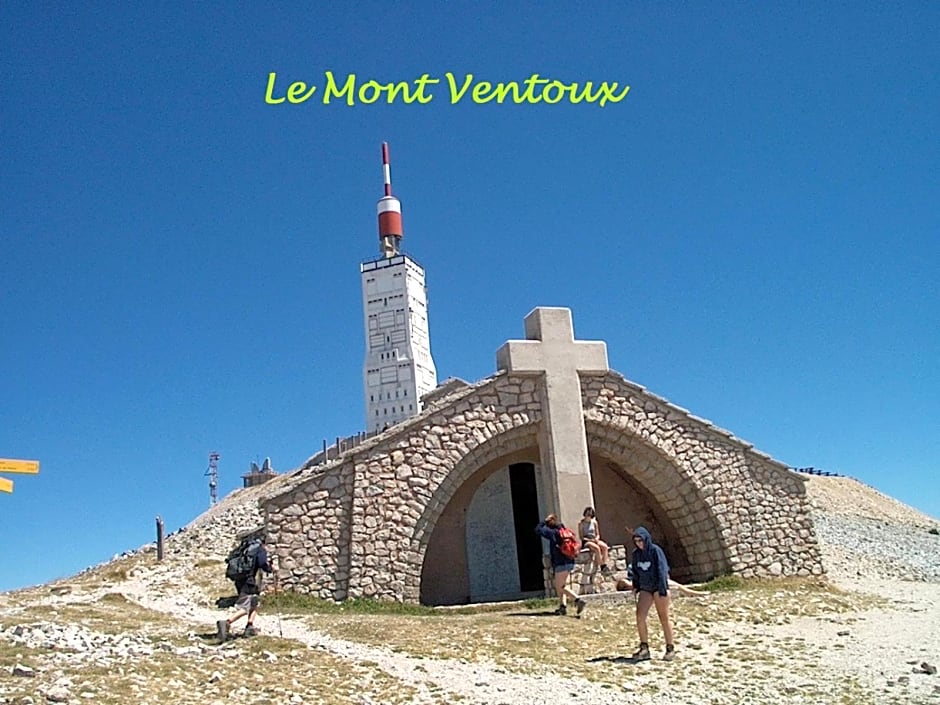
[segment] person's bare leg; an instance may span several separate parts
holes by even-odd
[[[599,552],[599,556],[600,564],[604,566],[608,565],[609,561],[609,546],[603,541],[598,541]]]
[[[670,579],[668,584],[670,590],[675,590],[681,594],[689,596],[707,596],[708,592],[692,589],[675,581]]]
[[[561,607],[566,607],[567,601],[567,597],[571,592],[566,586],[569,571],[563,572],[556,572],[554,576],[553,583],[556,594],[559,598]]]
[[[653,597],[657,612],[663,631],[666,644],[670,646],[674,644],[672,627],[669,614],[670,596],[662,596],[656,593]]]
[[[636,606],[636,621],[638,634],[641,643],[648,643],[648,628],[647,621],[649,610],[653,603],[653,598],[651,594],[647,592],[641,591],[638,595]]]
[[[588,549],[591,553],[591,560],[594,561],[594,565],[600,565],[601,557],[601,548],[593,541],[581,541],[581,547]]]

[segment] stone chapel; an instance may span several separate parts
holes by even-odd
[[[269,544],[279,557],[279,578],[282,588],[334,600],[363,597],[436,605],[449,605],[546,595],[545,548],[533,528],[550,511],[574,529],[586,506],[595,506],[605,540],[613,546],[631,543],[625,527],[646,526],[669,557],[672,579],[699,582],[720,575],[763,576],[820,575],[823,571],[802,476],[743,441],[608,369],[605,343],[575,340],[570,309],[537,307],[525,318],[525,340],[510,340],[497,351],[497,373],[471,385],[452,379],[424,397],[424,410],[321,465],[310,461],[275,485],[262,501]]]

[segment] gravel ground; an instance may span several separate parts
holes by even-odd
[[[557,675],[552,668],[513,668],[468,651],[467,658],[421,658],[398,648],[336,637],[310,619],[290,619],[262,614],[258,621],[261,631],[358,669],[371,669],[394,685],[378,688],[367,673],[359,694],[350,698],[321,690],[314,700],[304,689],[300,670],[292,683],[280,684],[274,696],[244,701],[261,703],[336,702],[359,704],[468,702],[514,705],[573,699],[596,703],[679,703],[719,705],[726,703],[868,703],[873,704],[940,703],[940,676],[920,672],[921,664],[940,664],[940,536],[931,533],[940,523],[854,481],[843,478],[811,478],[806,487],[815,507],[815,522],[829,579],[852,595],[845,608],[771,613],[746,593],[709,596],[705,609],[717,621],[710,631],[688,621],[682,598],[676,605],[680,659],[668,665],[658,661],[627,668],[617,655],[602,669],[586,664],[583,675]],[[212,589],[203,582],[217,567],[236,534],[260,524],[255,491],[239,491],[168,539],[168,560],[156,565],[142,552],[90,570],[74,581],[87,587],[71,590],[66,583],[21,594],[0,595],[0,648],[6,640],[23,647],[33,633],[42,646],[78,648],[93,662],[118,663],[121,658],[147,658],[148,642],[133,635],[123,639],[95,633],[87,624],[77,632],[55,624],[54,616],[116,595],[160,615],[163,620],[176,620],[193,641],[222,615],[207,598]],[[27,677],[43,681],[42,697],[16,695],[13,686],[0,685],[0,704],[41,705],[45,702],[88,702],[93,690],[83,694],[59,662]],[[629,619],[629,607],[590,607],[586,622],[568,621],[570,648],[579,660],[600,648],[594,640],[611,619]],[[189,668],[210,685],[222,680],[213,664],[227,652],[157,643],[154,651],[169,650],[191,660]],[[181,677],[169,680],[169,697],[177,703],[223,703],[227,696],[197,696]],[[37,603],[52,616],[31,631],[2,626]],[[166,689],[149,701],[168,702]],[[146,681],[138,702],[148,702]],[[113,578],[96,588],[102,574]],[[620,644],[611,653],[629,652]]]

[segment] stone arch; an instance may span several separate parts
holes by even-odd
[[[495,435],[472,449],[457,462],[437,489],[415,526],[414,545],[420,548],[421,571],[419,589],[421,602],[428,604],[457,604],[467,602],[470,594],[466,547],[464,537],[466,509],[480,485],[495,472],[513,463],[527,462],[537,465],[539,461],[537,423],[527,423]]]
[[[589,452],[592,457],[592,474],[597,474],[599,461],[610,463],[610,470],[623,480],[623,492],[637,492],[654,515],[653,520],[664,535],[655,538],[663,544],[669,554],[674,578],[704,580],[732,570],[720,523],[708,502],[709,489],[698,484],[686,468],[675,462],[664,451],[619,425],[586,418],[585,422]],[[616,529],[606,533],[613,538],[629,539]]]

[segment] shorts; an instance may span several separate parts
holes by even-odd
[[[246,612],[249,612],[257,609],[259,604],[259,596],[255,594],[240,594],[235,603],[235,607]]]
[[[576,563],[572,561],[572,562],[555,565],[553,566],[553,570],[554,574],[565,572],[569,573],[573,571]]]

